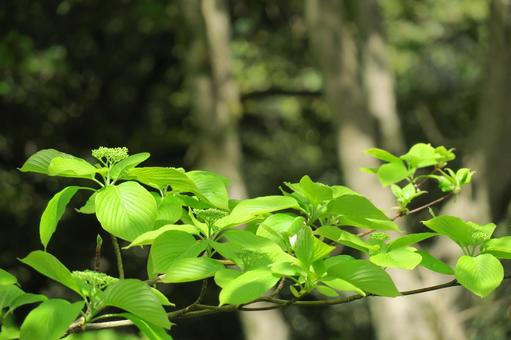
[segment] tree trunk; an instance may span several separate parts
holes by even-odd
[[[380,207],[388,210],[394,204],[392,194],[380,185],[375,176],[370,176],[358,170],[362,166],[374,167],[379,164],[363,154],[364,150],[378,145],[376,137],[380,131],[382,138],[381,144],[393,149],[401,149],[402,139],[399,129],[399,121],[396,114],[391,74],[385,61],[385,47],[381,30],[381,23],[375,23],[374,11],[378,9],[373,1],[359,1],[359,8],[370,13],[359,13],[358,20],[370,26],[363,28],[362,50],[364,62],[362,68],[358,63],[358,48],[350,28],[354,25],[347,25],[342,1],[332,0],[308,0],[306,10],[312,48],[324,80],[325,99],[336,120],[338,140],[338,155],[346,184],[368,197]],[[441,326],[443,320],[437,313],[440,308],[434,308],[427,300],[427,296],[416,296],[403,299],[376,299],[369,301],[378,339],[463,339],[464,335],[459,324],[452,318],[451,330]],[[411,272],[401,271],[394,271],[392,275],[399,288],[404,289],[422,286],[421,280]],[[448,312],[449,308],[445,305],[441,312]],[[378,132],[375,120],[380,123]]]
[[[183,0],[184,11],[190,26],[189,32],[192,36],[188,57],[188,71],[192,110],[198,126],[197,149],[198,164],[202,168],[217,172],[227,177],[230,181],[230,197],[239,199],[246,198],[247,194],[241,171],[242,154],[238,130],[238,122],[242,112],[238,88],[235,82],[232,71],[229,42],[230,38],[230,24],[226,0]],[[247,340],[264,340],[269,339],[284,340],[288,339],[288,328],[279,310],[239,313]]]

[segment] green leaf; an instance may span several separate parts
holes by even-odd
[[[243,274],[242,272],[237,270],[224,268],[216,272],[214,278],[215,283],[220,287],[223,288],[230,282],[236,278]]]
[[[400,160],[384,164],[379,167],[376,173],[379,180],[382,185],[387,186],[399,182],[404,179],[411,175],[411,172],[401,160]]]
[[[118,315],[121,316],[132,321],[143,334],[150,340],[172,340],[172,337],[166,332],[164,328],[158,327],[148,322],[143,319],[138,317],[133,314],[129,313],[122,313]]]
[[[206,245],[205,242],[197,241],[193,236],[186,232],[173,230],[174,231],[168,231],[162,234],[155,239],[151,248],[149,256],[151,258],[153,267],[154,273],[166,273],[169,269],[177,259],[189,257],[196,257],[204,250]]]
[[[453,275],[454,273],[453,269],[447,264],[439,259],[433,256],[427,252],[423,250],[418,250],[417,252],[422,258],[420,265],[432,271],[443,274],[448,275]]]
[[[271,215],[262,222],[260,224],[256,232],[256,235],[270,239],[281,246],[284,249],[288,249],[289,245],[289,237],[293,235],[304,226],[306,220],[302,217],[283,213],[277,213],[272,215]]]
[[[110,171],[110,177],[115,180],[122,177],[131,169],[135,167],[149,158],[150,154],[146,152],[138,153],[130,156],[120,161],[113,166]]]
[[[402,247],[400,248],[395,248],[392,250],[374,255],[370,257],[370,261],[375,264],[382,267],[393,268],[398,268],[402,269],[411,270],[415,268],[422,260],[421,255],[417,254],[414,248],[410,249],[406,247]]]
[[[130,181],[122,183],[116,186],[108,186],[98,193],[95,202],[95,208],[97,217],[104,229],[113,235],[128,241],[132,241],[137,237],[142,234],[153,229],[154,224],[157,212],[157,206],[154,197],[143,187],[138,183]]]
[[[439,216],[422,222],[424,225],[440,234],[448,237],[457,243],[461,246],[474,245],[478,244],[480,240],[473,237],[475,233],[481,232],[485,234],[489,237],[491,236],[495,228],[495,224],[480,225],[470,222],[466,222],[457,217],[451,216]]]
[[[16,277],[5,270],[4,270],[0,268],[0,286],[5,285],[9,285],[18,283]]]
[[[129,169],[124,177],[126,179],[133,179],[152,187],[161,190],[170,185],[174,191],[181,192],[193,192],[197,191],[197,187],[189,177],[181,170],[176,168],[156,167],[142,167],[140,168],[135,168]]]
[[[381,211],[377,208],[366,198],[358,195],[344,195],[331,201],[327,207],[329,214],[336,216],[340,216],[342,225],[348,225],[363,228],[367,228],[377,230],[395,230],[399,231],[399,227],[392,221]]]
[[[379,246],[368,243],[364,240],[356,235],[349,232],[333,226],[323,226],[317,229],[316,229],[315,233],[319,235],[327,238],[338,243],[361,251],[365,253],[369,253],[377,250]]]
[[[84,205],[78,209],[75,210],[78,212],[84,214],[95,214],[95,199],[98,193],[102,191],[104,189],[100,189],[96,191],[88,198],[88,199]]]
[[[334,278],[340,278],[361,289],[366,292],[378,295],[392,297],[400,295],[391,278],[383,269],[367,260],[349,260],[343,260],[343,261],[328,268],[328,275]]]
[[[90,179],[94,177],[98,169],[84,159],[73,157],[71,158],[58,156],[52,159],[48,167],[48,174],[51,176],[56,176],[78,178],[85,178]]]
[[[486,253],[491,254],[497,257],[503,259],[511,259],[511,236],[503,236],[505,237],[491,239],[486,241],[482,246],[481,253]]]
[[[330,286],[317,285],[315,288],[315,289],[318,293],[328,297],[335,297],[339,296],[339,293],[335,290],[329,287]]]
[[[217,261],[210,258],[202,257],[196,258],[183,258],[175,260],[162,279],[162,282],[169,283],[175,283],[195,281],[214,276],[217,271],[224,269],[223,265]]]
[[[46,250],[46,248],[52,236],[56,229],[58,223],[65,211],[67,205],[71,199],[81,187],[75,186],[69,186],[60,191],[51,198],[46,207],[41,217],[39,230],[41,242]]]
[[[334,247],[328,245],[313,236],[312,230],[307,226],[298,231],[296,242],[294,248],[295,254],[297,258],[301,261],[305,268],[307,268],[314,262],[322,258],[330,253],[334,248]]]
[[[405,160],[411,167],[416,168],[421,168],[429,166],[436,165],[441,156],[430,144],[418,143],[411,147],[409,151],[405,155],[401,156],[401,159]]]
[[[24,293],[23,295],[20,295],[13,300],[9,308],[8,313],[12,313],[15,309],[24,305],[36,303],[46,301],[47,297],[43,295],[39,294]]]
[[[119,308],[131,313],[140,318],[156,326],[168,329],[171,325],[168,319],[167,315],[158,298],[151,290],[149,286],[140,280],[132,279],[120,280],[108,286],[104,292],[103,303],[106,306],[111,306]]]
[[[371,156],[380,160],[387,162],[394,162],[399,161],[398,157],[385,150],[377,148],[371,148],[367,150],[366,149],[366,153]]]
[[[183,210],[182,207],[182,201],[178,198],[170,195],[167,195],[159,202],[155,225],[158,227],[162,226],[166,224],[173,224],[181,218]]]
[[[338,278],[336,279],[326,280],[322,280],[323,283],[332,288],[338,291],[347,291],[354,292],[360,295],[365,296],[366,294],[363,290],[359,288],[344,280]]]
[[[3,309],[6,308],[10,307],[15,300],[19,297],[26,293],[15,285],[2,285],[4,286],[0,286],[0,316]]]
[[[145,233],[140,235],[127,246],[122,249],[127,249],[136,246],[151,245],[157,237],[168,231],[179,231],[194,235],[198,234],[198,230],[195,226],[186,224],[181,225],[172,224],[168,225],[165,225],[155,230],[151,231]]]
[[[229,230],[222,235],[228,240],[227,244],[234,246],[239,253],[254,252],[263,256],[271,262],[284,261],[292,261],[293,257],[286,253],[275,243],[269,239],[255,235],[253,233],[243,230]],[[235,260],[236,256],[235,257],[231,260]]]
[[[455,270],[455,276],[458,282],[475,294],[481,297],[484,297],[488,295],[500,285],[504,277],[504,271],[501,263],[497,258],[490,254],[483,254],[475,257],[467,256],[463,256],[458,259]]]
[[[215,207],[220,208],[218,209],[228,210],[228,194],[225,181],[227,181],[223,177],[211,172],[205,171],[190,171],[185,174],[190,178],[197,188],[194,192],[198,194],[205,199]]]
[[[240,201],[233,209],[230,214],[218,220],[215,225],[221,229],[246,223],[260,215],[262,215],[276,211],[292,208],[299,209],[298,204],[294,198],[286,196],[264,196],[262,197],[254,198]]]
[[[20,261],[53,280],[58,282],[76,292],[83,297],[83,295],[80,282],[75,279],[67,268],[55,257],[49,253],[40,250],[32,251],[32,252]]]
[[[272,272],[266,269],[258,269],[246,272],[229,282],[225,286],[221,291],[219,297],[220,305],[229,304],[237,305],[250,302],[260,297],[277,283],[279,279],[278,277],[273,275]]]
[[[55,340],[59,339],[64,335],[71,324],[77,317],[84,306],[84,302],[77,302],[72,304],[62,299],[52,299],[44,302],[29,313],[23,323],[20,330],[20,340],[31,340],[36,339]]]
[[[324,201],[331,200],[333,196],[333,192],[330,187],[321,183],[313,182],[308,175],[302,177],[299,183],[297,184],[286,183],[292,190],[304,197],[311,202],[315,204],[318,204]]]
[[[409,234],[403,237],[393,240],[389,245],[387,250],[391,250],[395,249],[412,245],[427,239],[439,235],[436,233],[425,232],[423,233],[419,233]]]
[[[27,160],[19,170],[23,172],[33,172],[40,173],[48,175],[48,168],[53,158],[60,157],[64,157],[73,158],[73,156],[59,151],[54,149],[43,149],[30,156]]]

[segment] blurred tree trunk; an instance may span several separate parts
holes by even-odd
[[[504,219],[509,212],[509,206],[511,199],[511,146],[510,142],[511,122],[511,47],[511,2],[504,0],[492,0],[490,7],[490,16],[488,20],[490,37],[486,60],[487,60],[478,117],[475,124],[476,128],[466,146],[467,155],[464,160],[465,166],[469,167],[476,171],[472,190],[465,190],[459,199],[447,205],[444,210],[446,213],[455,214],[484,224],[491,220],[498,221]]]
[[[358,169],[363,166],[376,167],[377,162],[364,155],[363,150],[379,145],[399,151],[403,145],[398,116],[396,115],[392,76],[387,63],[381,20],[376,2],[372,0],[357,2],[357,9],[355,17],[361,28],[361,49],[363,64],[359,65],[359,50],[354,37],[353,24],[347,24],[346,11],[346,3],[338,0],[308,0],[306,9],[311,45],[324,80],[325,99],[333,114],[337,128],[339,160],[347,185],[367,196],[380,207],[388,210],[394,201],[390,191],[382,188],[375,176],[369,176]],[[376,299],[369,301],[375,328],[378,339],[464,339],[463,331],[449,307],[439,302],[439,306],[433,306],[427,300],[427,296],[417,296],[404,299]],[[419,287],[423,284],[414,273],[403,271],[395,271],[392,275],[400,289]],[[449,320],[448,326],[442,326],[445,317]],[[377,143],[377,135],[381,135],[381,142]]]
[[[182,2],[191,35],[189,52],[187,56],[188,62],[188,80],[190,88],[192,111],[198,126],[198,135],[194,138],[197,142],[197,155],[199,167],[217,172],[230,179],[230,196],[239,199],[246,198],[247,194],[241,171],[242,154],[238,130],[238,121],[241,115],[241,106],[238,88],[233,75],[231,62],[229,42],[231,34],[229,16],[226,1],[222,0],[183,0]],[[264,340],[269,339],[284,340],[288,339],[288,328],[279,310],[261,312],[239,313],[247,340]]]

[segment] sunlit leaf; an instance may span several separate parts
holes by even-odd
[[[220,305],[229,304],[237,305],[250,302],[260,297],[272,287],[276,284],[279,279],[278,277],[273,275],[271,271],[264,269],[258,269],[246,272],[231,281],[224,286],[219,295]]]
[[[495,290],[501,283],[504,277],[504,270],[499,260],[491,254],[482,254],[476,257],[466,256],[460,257],[457,262],[455,272],[455,276],[458,282],[475,294],[481,297],[485,297]]]
[[[103,228],[113,235],[128,241],[132,241],[137,237],[142,234],[153,229],[154,224],[157,212],[157,207],[155,199],[146,189],[136,182],[131,181],[124,182],[116,186],[108,186],[98,193],[95,202],[95,208],[97,217]]]
[[[36,339],[55,340],[60,339],[65,333],[70,325],[78,316],[84,305],[84,302],[77,302],[72,304],[64,300],[58,299],[52,299],[44,302],[29,313],[22,324],[20,331],[20,340],[32,340]]]
[[[124,310],[131,313],[140,318],[156,326],[168,329],[171,325],[165,312],[157,296],[153,293],[148,285],[141,281],[134,279],[120,280],[108,286],[104,293],[103,302],[104,306],[113,306]]]

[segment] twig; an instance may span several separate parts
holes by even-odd
[[[435,200],[423,205],[416,208],[408,211],[404,211],[400,212],[394,216],[391,220],[394,221],[401,217],[413,214],[437,204],[443,201],[452,196],[452,192],[447,194]],[[357,235],[357,236],[362,237],[372,234],[376,230],[367,230],[369,231],[362,232],[358,234]]]
[[[113,235],[111,235],[112,244],[114,249],[114,253],[115,253],[118,271],[118,274],[120,279],[124,279],[125,275],[124,274],[124,268],[123,264],[122,255],[117,238]]]

